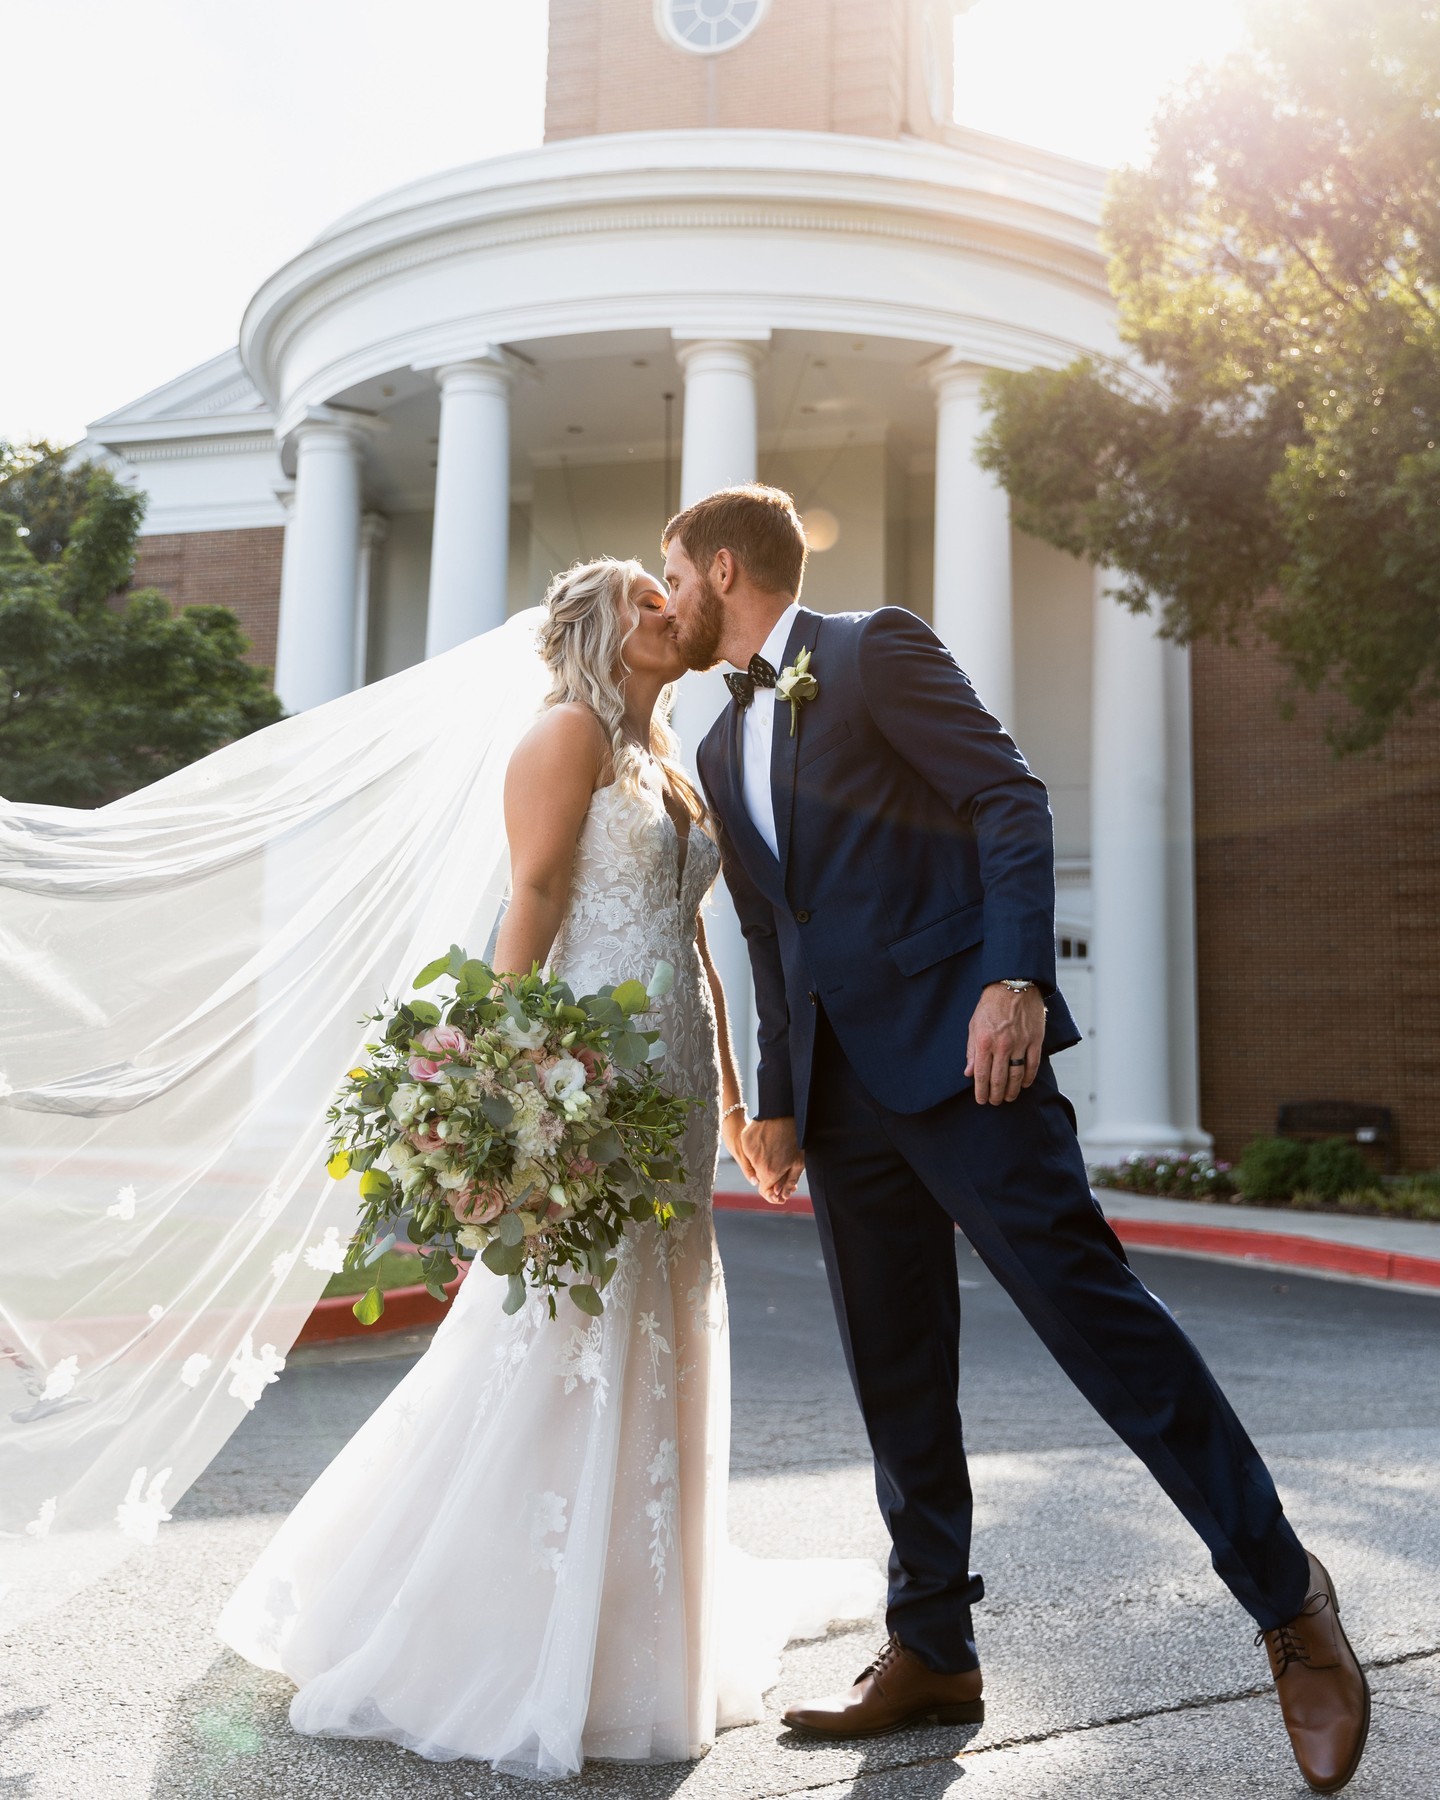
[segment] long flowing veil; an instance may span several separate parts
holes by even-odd
[[[454,940],[483,952],[504,901],[508,873],[501,805],[504,764],[544,697],[533,610],[439,657],[250,736],[147,788],[94,811],[0,804],[0,1631],[51,1608],[148,1541],[273,1379],[347,1242],[356,1203],[354,1184],[325,1175],[326,1106],[365,1038],[364,1016]]]

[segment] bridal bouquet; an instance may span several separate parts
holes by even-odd
[[[345,1255],[347,1270],[374,1265],[403,1231],[422,1250],[423,1283],[439,1299],[467,1252],[510,1283],[503,1310],[516,1312],[532,1288],[545,1293],[552,1318],[562,1288],[587,1315],[603,1312],[602,1291],[616,1268],[614,1251],[629,1223],[653,1220],[662,1228],[694,1211],[693,1205],[668,1193],[686,1174],[675,1158],[693,1101],[665,1093],[653,1071],[666,1046],[634,1023],[674,982],[671,966],[660,962],[648,986],[634,979],[577,999],[566,984],[539,973],[499,983],[490,967],[455,946],[416,976],[417,990],[447,976],[454,990],[439,1002],[414,998],[371,1016],[380,1028],[332,1104],[329,1173],[337,1179],[360,1170],[361,1219]],[[367,1326],[381,1317],[384,1303],[378,1280],[354,1305],[356,1316]]]

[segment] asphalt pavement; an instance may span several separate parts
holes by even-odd
[[[877,1624],[791,1649],[766,1722],[726,1733],[701,1763],[662,1767],[592,1766],[568,1791],[625,1800],[841,1800],[1061,1800],[1226,1800],[1303,1795],[1250,1621],[1215,1578],[1201,1546],[1141,1468],[1074,1393],[962,1240],[956,1240],[964,1298],[962,1397],[978,1502],[974,1557],[989,1592],[977,1615],[989,1717],[979,1731],[930,1728],[858,1745],[797,1743],[778,1723],[789,1700],[848,1683],[882,1635]],[[262,1800],[533,1796],[534,1788],[470,1763],[428,1764],[389,1745],[300,1739],[287,1726],[288,1683],[243,1663],[213,1638],[211,1620],[282,1514],[424,1347],[422,1336],[302,1350],[182,1504],[156,1544],[63,1611],[0,1644],[0,1800]],[[1440,1782],[1440,1298],[1139,1253],[1134,1264],[1198,1342],[1271,1464],[1293,1521],[1334,1573],[1348,1629],[1370,1671],[1376,1701],[1371,1747],[1350,1792],[1358,1800],[1435,1800]],[[811,1219],[728,1213],[718,1220],[730,1293],[734,1378],[731,1531],[754,1554],[884,1554],[864,1438],[843,1368]]]

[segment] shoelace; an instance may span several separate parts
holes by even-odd
[[[1275,1628],[1258,1630],[1254,1640],[1257,1647],[1269,1641],[1276,1664],[1276,1678],[1284,1674],[1292,1662],[1314,1669],[1332,1665],[1311,1663],[1302,1639],[1295,1629],[1300,1620],[1317,1615],[1329,1606],[1329,1596],[1322,1592],[1317,1592],[1308,1597],[1306,1604],[1295,1618]]]
[[[857,1679],[857,1684],[868,1676],[882,1677],[890,1664],[897,1658],[902,1648],[897,1638],[891,1635]]]

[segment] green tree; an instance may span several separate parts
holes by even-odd
[[[56,472],[54,447],[37,445],[18,453],[6,444],[0,468],[0,537],[0,793],[9,799],[72,806],[96,806],[156,779],[283,715],[265,672],[243,661],[249,645],[231,611],[206,605],[175,612],[159,590],[128,591],[145,500],[99,467],[86,466],[76,505],[75,471]]]
[[[53,563],[64,552],[73,525],[85,507],[93,463],[68,466],[66,448],[41,438],[19,446],[0,438],[0,511],[12,513],[20,520],[27,548],[39,563]]]
[[[991,377],[991,423],[980,457],[1005,483],[1021,528],[1121,573],[1120,597],[1137,611],[1156,601],[1168,636],[1237,638],[1248,625],[1266,635],[1304,688],[1331,687],[1349,701],[1330,732],[1340,749],[1369,744],[1440,689],[1440,3],[1435,0],[1269,0],[1251,7],[1248,47],[1186,87],[1159,114],[1150,164],[1114,177],[1103,220],[1122,338],[1135,354],[1130,368],[1085,358],[1063,369]]]

